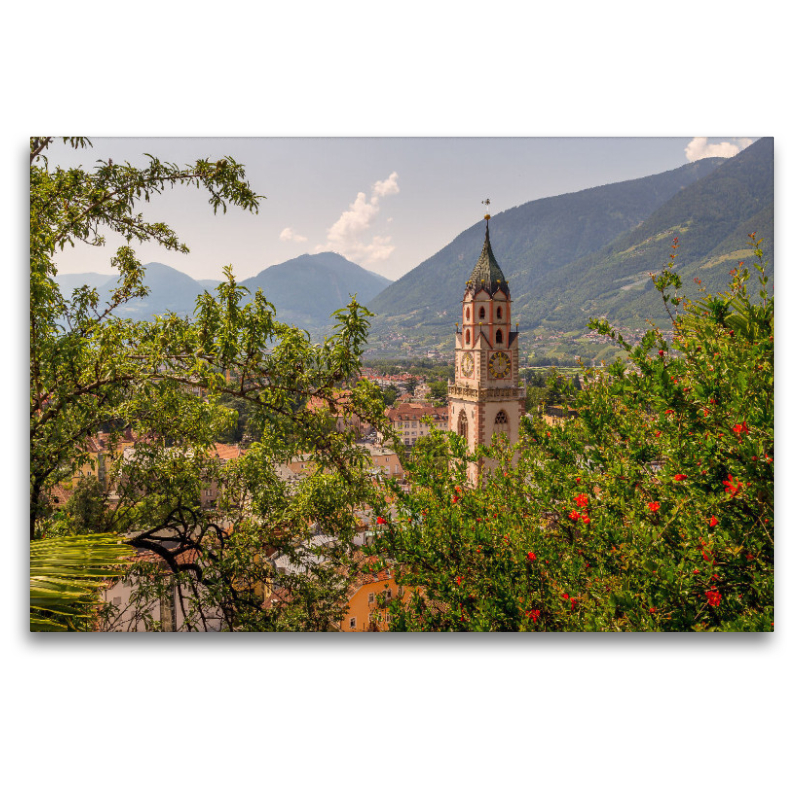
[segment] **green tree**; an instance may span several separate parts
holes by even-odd
[[[446,380],[437,381],[435,380],[428,383],[430,391],[430,400],[436,404],[443,404],[447,402],[448,385]]]
[[[245,181],[243,167],[228,157],[182,167],[152,158],[145,169],[100,160],[94,170],[50,168],[46,155],[51,138],[31,139],[31,376],[30,449],[31,627],[81,629],[91,625],[100,581],[121,573],[120,559],[127,554],[123,575],[135,581],[142,608],[164,593],[166,583],[177,588],[190,630],[208,628],[207,610],[213,607],[227,629],[327,629],[338,619],[352,567],[354,511],[365,503],[373,486],[366,459],[349,432],[337,433],[333,414],[305,410],[311,397],[333,405],[338,388],[352,383],[352,411],[381,425],[383,406],[377,391],[357,381],[360,353],[366,337],[368,312],[353,302],[337,314],[338,328],[322,345],[311,345],[307,333],[277,322],[273,309],[260,292],[248,304],[230,269],[215,293],[201,295],[194,320],[169,315],[138,324],[124,318],[124,303],[147,292],[144,272],[131,246],[120,247],[110,262],[120,271],[119,286],[105,306],[96,291],[84,286],[65,299],[55,283],[57,250],[80,241],[101,246],[105,229],[124,235],[128,243],[156,241],[169,250],[187,251],[169,226],[144,220],[137,205],[173,185],[204,187],[215,212],[232,204],[255,213],[260,199]],[[97,515],[55,513],[47,500],[53,486],[87,460],[86,439],[102,428],[118,432],[128,426],[136,433],[137,447],[109,463],[108,481],[118,497],[102,519],[108,530],[84,530],[99,523]],[[224,465],[213,456],[212,445],[234,422],[231,403],[242,402],[262,438],[239,460]],[[316,468],[292,484],[283,479],[280,465],[303,453],[314,453]],[[157,556],[166,567],[148,571],[140,559],[130,560],[131,546]],[[276,571],[272,556],[283,554],[290,565],[283,576]],[[212,508],[203,503],[204,492],[214,486],[219,496]],[[71,139],[73,147],[89,146],[87,139]],[[226,370],[239,377],[227,381]]]
[[[680,281],[672,262],[654,281],[673,317],[672,340],[654,328],[634,347],[602,321],[590,326],[618,342],[626,354],[605,371],[589,370],[585,389],[568,398],[579,415],[551,427],[539,418],[524,422],[520,443],[513,448],[500,441],[493,450],[467,455],[465,442],[455,434],[429,436],[406,469],[411,491],[397,494],[394,509],[380,508],[385,523],[374,546],[378,558],[395,561],[400,582],[415,588],[407,605],[395,603],[392,625],[399,630],[591,630],[612,631],[771,630],[774,618],[773,397],[774,300],[768,291],[760,244],[754,240],[754,268],[759,284],[756,298],[748,294],[749,271],[739,267],[727,291],[692,305],[679,295]],[[479,487],[466,486],[466,462],[492,454],[499,467],[485,470]]]
[[[396,400],[399,395],[397,388],[391,384],[382,389],[382,394],[385,404],[387,408],[392,406]]]

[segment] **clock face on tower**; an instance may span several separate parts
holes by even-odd
[[[462,374],[467,377],[471,377],[473,372],[474,363],[472,355],[467,353],[462,356],[461,362]]]
[[[496,379],[506,378],[510,372],[511,364],[509,357],[503,352],[493,354],[488,363],[489,373]]]

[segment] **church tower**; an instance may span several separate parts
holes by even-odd
[[[449,428],[465,437],[472,453],[479,444],[490,445],[494,434],[505,434],[512,444],[518,440],[520,418],[524,412],[525,392],[519,386],[518,331],[511,331],[511,302],[509,288],[502,271],[493,254],[489,236],[489,217],[487,213],[485,238],[483,249],[466,285],[462,303],[461,330],[456,329],[455,344],[455,381],[448,384]],[[479,465],[470,465],[469,479],[476,484],[480,469]]]

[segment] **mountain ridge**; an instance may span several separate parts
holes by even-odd
[[[719,167],[724,159],[714,158],[695,162],[663,173],[530,201],[492,216],[490,226],[493,249],[508,281],[514,298],[518,299],[534,288],[537,278],[602,247],[620,234],[645,221],[650,213],[683,188]],[[412,316],[417,322],[435,323],[443,310],[449,318],[457,318],[463,286],[481,250],[484,226],[480,220],[458,235],[447,245],[381,292],[369,308],[378,316],[374,323],[379,329],[392,317]]]
[[[306,254],[266,268],[256,275],[238,282],[254,294],[260,287],[264,290],[268,301],[275,305],[280,321],[314,329],[330,328],[330,313],[349,303],[351,294],[357,294],[360,302],[368,302],[381,290],[392,283],[389,279],[365,269],[336,253],[325,252],[317,254]],[[197,297],[207,291],[213,291],[224,279],[195,279],[180,270],[160,262],[150,262],[143,265],[145,272],[144,283],[150,290],[147,296],[131,300],[120,309],[120,315],[136,320],[150,319],[153,315],[173,312],[182,316],[192,316],[195,310]],[[67,298],[75,288],[85,285],[98,289],[102,303],[108,300],[118,281],[118,276],[98,273],[59,273],[55,278]]]

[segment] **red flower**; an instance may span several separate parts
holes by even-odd
[[[386,524],[386,520],[383,517],[379,516],[377,518],[377,524],[381,525]]]
[[[656,608],[654,607],[650,607],[649,611],[652,615],[653,614],[656,612]]]
[[[652,512],[657,512],[660,508],[660,503],[658,502],[650,502],[648,505],[649,510]]]
[[[575,510],[572,510],[569,514],[569,518],[572,520],[577,520],[580,516],[579,512]]]
[[[527,556],[527,560],[532,562],[536,560],[536,555],[532,552],[528,552]]]
[[[713,514],[708,521],[709,527],[713,527],[717,525],[719,521]]]
[[[671,409],[666,409],[664,413],[668,416],[674,414],[674,411]]]
[[[741,434],[749,434],[749,429],[747,426],[746,422],[741,422],[743,423],[738,424],[733,427],[733,431],[737,436],[741,437]]]
[[[582,519],[583,523],[588,524],[590,521],[590,519],[588,515],[584,514],[582,517]]]
[[[686,479],[687,475],[679,473],[674,475],[674,480],[677,481],[682,481]]]
[[[572,598],[571,601],[571,610],[574,610],[577,600],[576,598]]]
[[[456,581],[456,582],[459,586],[461,584],[463,580],[463,576],[457,576]]]
[[[569,594],[565,592],[565,593],[562,594],[562,598],[566,600],[569,600],[570,598]]]
[[[536,609],[532,609],[525,613],[527,616],[535,622],[538,621],[541,611]]]
[[[716,589],[712,589],[705,592],[709,606],[714,607],[719,607],[721,599],[721,594]]]
[[[734,498],[741,490],[743,485],[741,482],[735,480],[732,475],[729,474],[728,479],[723,481],[723,485],[726,486],[725,492],[730,494]]]
[[[585,507],[588,503],[588,499],[587,495],[583,494],[578,494],[574,499],[576,504],[580,507]]]
[[[661,435],[661,431],[660,430],[656,430],[655,432],[655,436],[658,437],[662,436]]]
[[[663,350],[659,350],[658,353],[658,355],[662,357],[664,356],[664,352]]]

